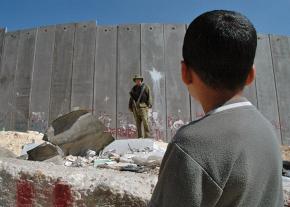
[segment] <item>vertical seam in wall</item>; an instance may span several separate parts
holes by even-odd
[[[142,72],[142,56],[141,52],[142,48],[141,49],[142,43],[142,24],[139,25],[140,33],[140,42],[139,47],[140,45],[139,51],[140,49],[139,53],[140,52],[139,54],[140,62],[139,74],[142,75],[143,75]]]
[[[253,83],[255,87],[255,93],[256,101],[256,105],[257,109],[259,109],[259,105],[258,94],[257,89],[258,91],[257,86],[257,80],[255,77],[254,82],[255,83]],[[257,44],[258,42],[258,36],[257,38]]]
[[[4,63],[3,59],[5,58],[4,53],[5,53],[6,41],[6,34],[7,28],[6,28],[4,33],[2,43],[3,41],[1,56],[0,65],[1,63],[0,68],[0,77],[3,69],[4,64],[3,66]],[[7,112],[6,110],[5,115],[1,113],[0,112],[0,116],[4,116],[4,120],[6,116],[7,118]],[[5,128],[5,120],[3,122],[3,126],[1,126]],[[0,129],[1,131],[2,129],[2,128]]]
[[[73,39],[72,55],[72,63],[71,70],[70,85],[71,85],[70,90],[70,95],[69,110],[68,112],[72,111],[72,101],[73,87],[73,83],[74,69],[74,65],[75,65],[74,63],[75,57],[74,58],[75,53],[75,43],[76,37],[75,39],[77,27],[77,23],[75,23],[73,28],[74,28]]]
[[[97,50],[97,39],[98,31],[98,27],[97,24],[95,28],[94,43],[95,47],[94,48],[94,56],[93,69],[94,67],[93,72],[93,90],[92,105],[91,110],[92,108],[92,114],[96,115],[95,108],[95,80],[96,70],[96,66]]]
[[[167,76],[166,70],[167,72],[166,67],[166,46],[165,42],[166,44],[165,38],[166,34],[165,36],[165,26],[163,23],[163,52],[164,50],[163,57],[163,64],[165,68],[164,79],[165,85],[164,89],[165,87],[165,140],[163,141],[168,141],[168,119],[167,115],[168,117],[167,110],[167,87],[166,74]]]
[[[52,85],[54,72],[55,64],[54,58],[55,56],[56,44],[56,40],[57,26],[55,26],[54,32],[53,49],[52,54],[51,58],[52,56],[51,72],[50,84],[49,99],[49,107],[48,120],[48,124],[49,126],[51,121],[52,123],[52,120],[50,120],[51,116],[51,101]]]
[[[6,34],[6,30],[7,29],[3,30],[3,35],[2,44],[1,42],[2,46],[0,60],[0,75],[3,67],[2,63],[3,65],[3,57],[4,53],[5,41],[6,43],[5,38]]]
[[[29,95],[29,99],[28,116],[27,129],[30,129],[30,125],[31,111],[31,96],[32,92],[33,80],[33,76],[35,68],[34,69],[35,64],[36,52],[36,48],[38,37],[38,28],[36,28],[35,36],[34,49],[33,60],[31,73],[30,88]]]
[[[188,91],[189,100],[190,114],[190,122],[193,121],[193,116],[192,105],[193,105],[190,93]],[[189,25],[185,24],[185,33],[187,30],[188,26]],[[182,58],[183,60],[183,57]]]
[[[277,106],[279,122],[279,123],[278,127],[279,125],[280,135],[281,142],[283,145],[283,137],[281,127],[282,129],[281,124],[280,112],[279,105],[279,99],[277,85],[276,81],[277,81],[276,75],[275,72],[275,68],[273,54],[273,50],[271,42],[271,38],[272,39],[270,34],[267,34],[270,48],[271,60],[272,66],[272,70],[274,77],[274,81],[275,91]]]
[[[116,106],[115,121],[115,136],[117,140],[118,138],[118,122],[117,124],[118,120],[117,118],[118,116],[118,84],[119,78],[118,80],[119,66],[119,31],[120,27],[118,26],[116,26],[116,69],[115,67],[116,71],[116,104],[115,108]]]
[[[16,61],[14,73],[13,85],[12,89],[13,89],[12,93],[12,97],[11,102],[12,100],[11,107],[12,107],[16,108],[14,110],[17,110],[16,103],[16,94],[15,85],[16,81],[15,81],[17,77],[18,65],[19,52],[18,49],[19,51],[19,46],[21,38],[21,32],[19,32],[21,31],[17,32],[18,36],[17,42],[16,57]],[[15,121],[14,123],[15,116],[13,116],[13,109],[11,111],[11,117],[9,127],[11,130],[15,130]]]
[[[258,110],[259,108],[259,104],[257,90],[257,82],[255,78],[254,82],[255,90],[256,102]]]

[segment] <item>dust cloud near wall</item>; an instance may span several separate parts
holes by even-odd
[[[190,97],[180,78],[180,63],[182,59],[181,50],[183,39],[187,26],[183,24],[141,24],[110,26],[98,26],[93,22],[77,23],[48,26],[25,30],[10,32],[0,28],[0,130],[15,130],[19,131],[34,130],[42,132],[46,129],[50,122],[61,115],[77,108],[90,110],[106,125],[107,131],[111,133],[117,138],[136,137],[136,129],[134,119],[128,108],[129,91],[133,85],[132,76],[136,74],[143,74],[146,83],[151,87],[153,98],[153,108],[149,117],[154,138],[168,141],[172,138],[179,127],[204,115],[201,106]],[[245,96],[268,118],[275,128],[279,140],[284,144],[290,144],[290,37],[260,34],[258,38],[258,47],[255,61],[257,72],[255,83],[245,89]]]

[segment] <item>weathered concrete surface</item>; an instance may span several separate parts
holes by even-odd
[[[16,158],[16,155],[14,153],[7,149],[0,146],[0,157],[12,158]]]
[[[60,117],[53,122],[52,127],[45,135],[44,139],[50,142],[55,145],[59,146],[63,151],[65,155],[76,155],[74,156],[82,155],[89,149],[98,152],[114,140],[114,138],[110,133],[106,132],[106,128],[100,120],[95,116],[90,113],[88,113],[84,110],[76,110],[78,111],[73,111]]]
[[[39,161],[43,161],[51,158],[58,155],[63,156],[63,153],[59,146],[52,145],[52,144],[48,142],[44,142],[38,146],[28,151],[27,152],[28,156],[28,160]]]
[[[43,206],[47,207],[52,206],[86,206],[90,207],[95,206],[117,207],[142,206],[146,206],[151,196],[152,192],[157,180],[157,175],[149,174],[137,174],[130,172],[122,172],[106,169],[96,169],[92,167],[84,168],[69,168],[62,166],[57,166],[51,163],[26,161],[8,158],[0,158],[0,206],[34,206]]]

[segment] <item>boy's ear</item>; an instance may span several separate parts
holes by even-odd
[[[246,84],[244,85],[249,85],[254,81],[256,74],[256,69],[255,65],[253,65],[248,75],[246,80]]]
[[[181,65],[181,71],[182,79],[184,83],[184,84],[188,85],[192,83],[192,78],[190,70],[190,68],[188,68],[188,67],[182,60]]]

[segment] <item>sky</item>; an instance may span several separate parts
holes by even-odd
[[[269,34],[277,34],[290,36],[290,0],[0,0],[0,27],[5,28],[9,31],[58,24],[89,21],[94,20],[100,25],[114,25],[144,23],[189,23],[197,16],[206,11],[217,9],[222,9],[239,11],[249,18],[257,29],[258,33]]]

